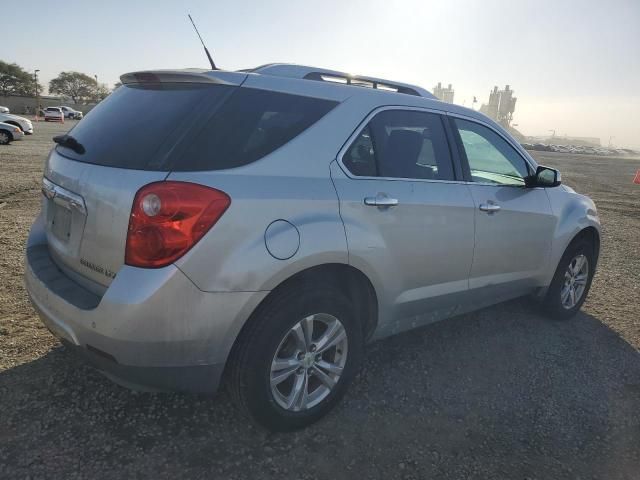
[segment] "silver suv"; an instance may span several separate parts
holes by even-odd
[[[244,71],[160,71],[125,74],[120,87],[57,142],[44,167],[42,210],[31,229],[26,252],[26,282],[32,302],[51,332],[115,381],[132,387],[214,392],[223,378],[239,404],[263,426],[276,430],[298,429],[324,416],[338,401],[357,371],[367,342],[522,295],[533,295],[557,318],[574,316],[586,298],[598,259],[600,228],[594,202],[564,186],[557,171],[539,166],[503,128],[476,111],[439,101],[421,87],[303,66],[275,64]]]

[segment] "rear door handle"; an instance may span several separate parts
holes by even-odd
[[[389,207],[398,205],[398,200],[394,198],[391,198],[385,195],[380,194],[375,197],[365,197],[364,201],[365,205],[371,206],[382,207]]]
[[[480,210],[486,212],[490,214],[498,211],[502,208],[500,206],[492,203],[489,203],[485,204],[480,204],[479,207]]]

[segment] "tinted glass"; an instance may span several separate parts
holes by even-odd
[[[366,126],[351,145],[343,157],[343,162],[347,169],[353,174],[359,176],[377,176],[377,170],[372,137],[370,127]]]
[[[387,110],[376,115],[351,146],[343,158],[343,162],[353,175],[442,180],[450,180],[454,179],[451,157],[442,121],[439,115],[419,111]]]
[[[68,148],[57,146],[57,151],[66,156],[83,162],[119,168],[164,170],[168,167],[165,155],[171,149],[166,145],[175,143],[180,130],[187,128],[201,110],[205,108],[212,108],[231,92],[235,87],[199,84],[168,84],[124,85],[117,89],[88,113],[69,133],[85,148],[85,154],[79,154]]]
[[[488,128],[479,124],[459,119],[454,120],[457,127],[468,162],[472,181],[477,182],[521,186],[525,184],[524,178],[530,175],[526,162],[502,137]]]
[[[240,88],[227,100],[180,156],[184,160],[176,162],[173,166],[173,170],[210,170],[236,167],[250,163],[267,155],[291,140],[315,123],[335,106],[338,102],[301,96],[247,88]]]

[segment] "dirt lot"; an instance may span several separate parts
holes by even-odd
[[[22,282],[22,255],[28,228],[39,207],[39,182],[51,136],[70,125],[36,124],[36,134],[0,150],[0,478],[307,478],[426,478],[479,479],[640,478],[640,187],[631,183],[640,160],[535,153],[541,163],[561,168],[565,183],[595,198],[604,227],[603,248],[599,270],[583,313],[562,324],[531,311],[526,301],[516,301],[453,319],[370,345],[363,371],[338,409],[318,425],[294,434],[267,434],[239,416],[224,393],[214,399],[176,394],[134,393],[115,385],[68,355],[40,324],[28,302]]]

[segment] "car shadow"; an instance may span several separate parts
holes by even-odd
[[[356,475],[365,478],[632,478],[640,471],[640,353],[598,319],[584,312],[565,322],[553,321],[531,310],[523,299],[454,318],[369,345],[363,369],[341,404],[322,421],[304,430],[287,434],[271,434],[253,425],[237,412],[224,391],[215,398],[182,394],[136,393],[117,386],[60,347],[31,362],[0,372],[0,477],[34,477],[167,478],[352,478]]]

